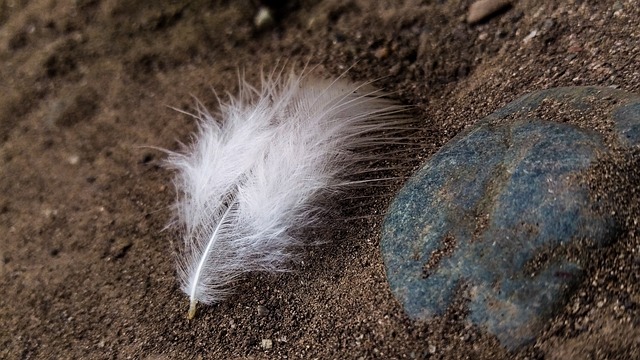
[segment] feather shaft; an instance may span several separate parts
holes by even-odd
[[[188,313],[188,319],[192,319],[195,317],[197,301],[197,285],[200,281],[200,277],[203,270],[211,252],[211,250],[217,239],[217,236],[220,229],[231,209],[231,206],[229,205],[220,220],[210,238],[203,252],[203,254],[199,262],[192,280],[191,281],[192,286],[190,294],[190,305]]]

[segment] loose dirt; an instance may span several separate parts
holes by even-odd
[[[365,201],[355,195],[344,201],[325,227],[305,235],[326,243],[309,247],[292,272],[278,275],[256,274],[239,281],[236,293],[223,303],[200,308],[196,320],[186,320],[187,302],[176,281],[173,259],[175,232],[164,229],[171,215],[170,206],[175,198],[170,172],[160,166],[165,155],[152,147],[176,150],[195,130],[195,120],[170,108],[193,109],[195,96],[215,111],[217,104],[211,87],[221,94],[237,91],[239,69],[251,83],[259,84],[260,71],[284,66],[301,69],[307,64],[326,77],[345,76],[355,81],[372,81],[409,109],[416,122],[414,138],[420,149],[404,153],[410,165],[396,170],[399,178],[406,178],[455,134],[526,92],[557,86],[586,85],[611,86],[640,94],[640,8],[635,0],[570,0],[564,1],[520,0],[481,23],[466,23],[471,0],[395,1],[337,0],[239,1],[0,0],[0,313],[0,358],[11,359],[396,359],[413,358],[454,359],[628,359],[640,357],[640,248],[637,199],[638,177],[638,151],[620,151],[594,167],[595,190],[605,199],[621,199],[619,215],[626,228],[616,243],[595,255],[583,285],[532,345],[508,354],[492,336],[463,322],[464,312],[454,310],[428,323],[416,323],[407,318],[388,289],[378,245],[381,221],[390,199],[403,183],[364,191]],[[272,24],[254,25],[261,5],[272,8]]]

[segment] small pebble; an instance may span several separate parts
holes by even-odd
[[[254,19],[254,24],[258,30],[262,30],[269,27],[273,25],[274,21],[272,11],[267,7],[262,6],[258,11]]]
[[[374,56],[378,59],[383,59],[387,57],[389,53],[389,51],[387,47],[381,47],[374,52]]]
[[[511,0],[478,0],[471,5],[468,12],[467,18],[467,22],[471,24],[479,22],[485,20],[494,15],[498,12],[504,9],[511,4]]]
[[[273,344],[271,339],[262,339],[261,343],[261,347],[266,350],[271,349]]]
[[[67,162],[72,165],[76,165],[78,164],[80,159],[78,155],[72,155],[67,158]]]
[[[538,30],[537,29],[533,29],[523,40],[523,43],[527,44],[528,43],[535,37],[537,36],[538,32]]]
[[[258,305],[257,310],[257,314],[260,316],[264,316],[268,314],[269,313],[268,309],[264,306],[262,305]]]
[[[582,47],[577,45],[573,45],[568,48],[568,52],[571,53],[578,53],[582,51]]]

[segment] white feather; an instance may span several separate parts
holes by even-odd
[[[241,274],[256,271],[282,271],[302,240],[291,235],[298,230],[316,222],[323,211],[318,200],[349,184],[348,176],[362,171],[364,157],[355,152],[389,141],[400,120],[397,114],[402,108],[385,99],[376,91],[362,90],[369,85],[357,86],[342,80],[329,82],[292,74],[284,79],[271,76],[263,80],[260,92],[241,80],[239,96],[220,107],[220,119],[216,119],[201,106],[198,113],[199,127],[193,143],[181,153],[171,153],[166,163],[177,172],[175,183],[179,198],[176,205],[176,222],[180,225],[184,243],[178,262],[178,273],[183,290],[190,298],[189,319],[194,316],[196,303],[212,304],[224,299],[232,282]]]

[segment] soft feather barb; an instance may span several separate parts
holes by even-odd
[[[196,115],[199,121],[198,130],[191,144],[181,152],[171,152],[166,163],[176,171],[175,184],[178,195],[175,224],[179,224],[184,243],[178,261],[178,274],[182,289],[190,298],[189,319],[194,316],[196,303],[212,304],[224,299],[233,281],[246,272],[261,271],[276,272],[286,270],[286,264],[302,240],[292,235],[302,228],[316,222],[323,211],[318,200],[349,184],[348,175],[363,171],[364,158],[359,152],[391,141],[401,121],[399,114],[403,109],[366,85],[355,85],[343,80],[324,81],[293,74],[283,77],[271,75],[263,79],[261,91],[241,81],[239,96],[220,106],[219,120],[200,106]]]

